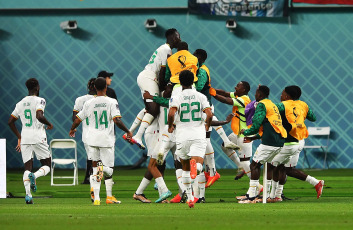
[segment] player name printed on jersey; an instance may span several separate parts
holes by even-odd
[[[47,138],[45,129],[45,125],[40,122],[36,117],[36,111],[40,110],[44,111],[46,103],[45,99],[37,96],[25,96],[21,101],[17,103],[14,111],[12,112],[12,116],[20,119],[22,124],[21,139],[21,144],[30,144],[43,143],[47,141]]]
[[[210,104],[205,96],[194,89],[183,89],[182,92],[172,97],[170,101],[170,108],[175,107],[178,109],[178,118],[175,123],[176,125],[175,133],[177,142],[189,140],[203,139],[206,138],[205,123],[203,118],[202,120],[202,113],[206,108],[210,108]]]
[[[113,119],[116,117],[121,117],[119,107],[117,100],[104,96],[96,96],[85,103],[82,110],[77,115],[78,118],[82,120],[88,118],[88,128],[86,138],[86,144],[97,147],[113,147],[115,143],[114,124]]]
[[[145,70],[148,70],[154,72],[157,77],[159,73],[162,66],[165,66],[167,62],[167,59],[168,55],[172,55],[172,51],[169,45],[167,44],[163,44],[153,53],[150,59],[148,64],[145,66]]]

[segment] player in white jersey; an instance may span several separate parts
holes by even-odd
[[[75,101],[73,112],[72,121],[74,121],[78,112],[80,112],[83,108],[84,103],[89,100],[93,98],[96,93],[96,91],[94,87],[94,82],[96,78],[91,78],[88,82],[87,86],[88,94],[78,97]],[[89,184],[90,182],[89,178],[92,173],[92,159],[90,155],[89,154],[88,147],[86,143],[86,138],[88,126],[88,119],[85,120],[87,121],[82,124],[82,141],[84,144],[85,149],[87,154],[86,167],[86,172],[84,180],[81,184]]]
[[[177,47],[177,46],[180,41],[180,35],[176,29],[172,28],[167,30],[165,34],[166,39],[166,43],[159,47],[152,55],[148,63],[140,74],[137,78],[137,82],[142,94],[147,91],[154,95],[158,96],[160,92],[160,88],[164,88],[164,80],[165,68],[168,56],[172,55],[172,49]],[[136,134],[133,138],[133,141],[138,143],[141,148],[145,148],[142,142],[142,136],[149,125],[150,125],[154,118],[158,116],[159,112],[159,106],[152,100],[144,100],[146,111],[147,111],[142,120],[142,123],[139,128]]]
[[[50,172],[51,158],[47,142],[47,138],[45,128],[45,124],[47,129],[53,129],[53,125],[45,118],[44,113],[46,102],[44,98],[39,97],[40,86],[38,80],[34,78],[31,78],[26,81],[26,86],[28,90],[28,96],[24,97],[21,101],[17,103],[15,108],[10,117],[8,124],[18,139],[18,143],[16,147],[17,151],[22,153],[22,158],[24,163],[25,171],[23,175],[23,181],[26,192],[25,200],[27,204],[33,204],[33,201],[31,191],[36,192],[37,188],[36,183],[36,179],[46,175]],[[33,153],[35,153],[37,159],[41,161],[42,167],[34,173],[31,172],[33,168]],[[22,124],[22,130],[20,134],[15,124],[15,123],[20,117]]]
[[[202,171],[203,158],[206,150],[206,131],[209,129],[213,114],[212,114],[210,106],[206,96],[192,89],[194,74],[187,70],[180,73],[179,78],[181,84],[183,88],[181,93],[174,96],[170,99],[168,119],[168,132],[171,133],[175,130],[177,147],[176,154],[181,160],[183,172],[182,173],[182,179],[186,190],[186,194],[188,198],[188,204],[190,208],[194,207],[194,200],[191,189],[191,179],[195,179],[198,171],[200,174]],[[202,120],[202,112],[205,112],[207,116],[206,120]],[[174,116],[178,111],[178,117],[175,121]],[[175,122],[175,127],[174,126],[174,120]]]
[[[93,174],[90,178],[94,193],[94,205],[100,205],[100,198],[99,196],[101,181],[104,172],[106,178],[105,182],[107,195],[106,203],[109,204],[115,203],[116,204],[121,203],[112,194],[112,188],[114,183],[111,177],[112,177],[114,164],[114,150],[115,144],[114,123],[122,130],[126,132],[128,141],[132,137],[132,133],[129,131],[121,120],[121,116],[118,103],[116,99],[113,99],[106,96],[107,85],[104,78],[97,78],[95,81],[95,87],[97,91],[97,96],[85,103],[83,109],[75,116],[77,117],[73,123],[69,133],[71,137],[75,136],[76,129],[82,121],[88,118],[89,122],[87,140],[88,150],[92,158]],[[97,162],[101,161],[102,165]]]

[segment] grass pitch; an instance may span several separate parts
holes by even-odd
[[[206,204],[196,204],[194,209],[189,209],[187,204],[143,204],[131,198],[144,174],[145,169],[138,170],[115,170],[113,194],[123,203],[119,205],[105,205],[105,184],[101,188],[101,206],[93,206],[90,200],[89,191],[89,185],[81,185],[69,187],[50,187],[50,176],[42,177],[37,180],[38,192],[33,194],[35,205],[26,205],[24,198],[25,193],[22,181],[23,171],[9,171],[7,182],[8,191],[18,198],[0,199],[0,222],[1,229],[94,229],[218,229],[316,229],[353,229],[353,170],[335,170],[307,171],[307,173],[319,179],[325,180],[326,186],[320,199],[316,199],[315,189],[309,184],[295,179],[289,178],[284,190],[285,195],[293,200],[270,204],[238,204],[234,194],[241,195],[247,191],[249,179],[245,177],[238,181],[234,181],[235,170],[220,170],[221,179],[212,186],[206,190]],[[173,193],[173,197],[177,192],[177,185],[175,181],[175,174],[173,170],[167,170],[165,176],[166,184]],[[158,193],[153,188],[153,181],[145,192],[146,196],[153,201],[158,198]],[[84,172],[79,171],[79,181],[82,181]],[[67,174],[72,173],[67,171],[58,172],[58,174]]]

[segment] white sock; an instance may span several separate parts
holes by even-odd
[[[31,193],[30,184],[30,178],[29,180],[28,176],[31,172],[27,170],[26,170],[23,175],[23,181],[26,193],[26,195],[30,196],[31,197],[32,197]]]
[[[240,163],[240,167],[243,168],[243,169],[248,177],[251,178],[250,162],[251,161],[241,161]]]
[[[151,114],[147,113],[146,113],[143,118],[140,126],[135,136],[133,136],[137,139],[140,139],[141,140],[144,133],[146,129],[152,122],[154,118]]]
[[[240,161],[240,160],[237,153],[234,150],[228,149],[223,146],[221,146],[222,149],[224,153],[226,153],[227,156],[235,163],[238,168],[241,168]]]
[[[309,175],[308,175],[305,181],[309,183],[314,186],[318,184],[319,182],[319,180],[315,179],[317,178],[312,177]]]
[[[192,181],[192,189],[194,197],[199,198],[199,193],[198,180],[198,176],[193,180]]]
[[[224,130],[222,126],[219,126],[215,127],[216,132],[217,132],[223,141],[225,143],[230,142],[230,141]],[[212,120],[217,121],[218,121],[218,118],[215,116],[213,116]]]
[[[201,174],[197,176],[198,180],[199,197],[200,198],[205,197],[205,190],[206,178],[204,174],[205,173],[201,173]]]
[[[192,201],[194,200],[192,194],[191,182],[190,171],[183,171],[182,173],[182,177],[183,183],[187,197],[188,197],[188,201]]]
[[[275,197],[281,198],[282,192],[283,194],[283,189],[284,185],[282,185],[278,184],[275,194]]]
[[[50,167],[49,167],[45,165],[43,166],[34,173],[34,174],[36,178],[36,179],[42,176],[43,176],[47,175],[50,171]]]
[[[272,180],[271,179],[272,183],[272,188],[271,189],[270,196],[268,196],[272,199],[275,198],[276,190],[279,184],[278,180],[277,182]]]
[[[159,177],[155,179],[156,183],[158,184],[158,188],[162,190],[161,191],[162,194],[168,192],[168,189],[163,178],[164,177]]]
[[[145,111],[145,109],[142,109],[138,114],[131,126],[129,130],[133,133],[137,127],[141,124]]]
[[[256,191],[259,184],[259,180],[250,180],[249,187],[247,194],[248,194],[249,198],[255,198],[257,196]]]
[[[97,182],[96,180],[96,176],[95,178],[92,174],[90,177],[91,179],[91,183],[93,188],[94,194],[94,199],[96,200],[100,200],[100,191],[101,181]]]
[[[139,195],[139,194],[143,194],[145,189],[146,189],[149,184],[151,181],[147,179],[144,177],[141,182],[138,188],[135,193]]]
[[[179,189],[179,195],[181,196],[183,192],[184,190],[185,192],[185,190],[182,179],[182,174],[183,170],[181,169],[176,169],[176,176]]]
[[[271,188],[272,182],[272,180],[267,180],[267,197],[266,195],[267,198],[270,197]]]
[[[112,195],[112,191],[113,185],[114,183],[112,178],[108,179],[105,180],[106,192],[107,197],[111,197]]]
[[[203,165],[201,163],[197,163],[196,165],[197,167],[197,174],[200,174],[203,170]]]
[[[106,176],[111,177],[113,174],[113,168],[107,167],[108,166],[103,166],[103,172]]]
[[[216,168],[214,156],[214,150],[212,145],[211,142],[210,138],[206,138],[207,144],[206,148],[205,161],[206,168],[208,168],[211,177],[215,176],[216,172]]]

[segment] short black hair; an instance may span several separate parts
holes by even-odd
[[[270,91],[269,87],[268,87],[264,85],[260,85],[258,88],[259,91],[263,94],[264,98],[267,98],[269,96],[270,92]]]
[[[167,38],[177,32],[178,32],[175,28],[172,28],[168,29],[165,33],[165,37]]]
[[[296,90],[295,86],[289,86],[285,87],[284,91],[290,96],[292,100],[295,100],[297,97],[297,93],[298,95],[297,88]]]
[[[28,90],[30,91],[36,88],[39,84],[38,80],[35,78],[31,78],[27,80],[25,84]]]
[[[294,100],[299,100],[301,96],[302,92],[300,87],[296,85],[293,85],[293,87],[296,91],[296,95],[294,99],[293,97]]]
[[[97,91],[101,91],[106,88],[107,85],[106,82],[105,78],[101,77],[98,77],[95,81],[94,83],[95,87],[97,90]]]
[[[241,81],[241,82],[243,85],[246,93],[248,93],[250,90],[250,84],[246,81]]]
[[[181,41],[178,45],[177,50],[179,51],[184,50],[188,50],[188,43],[187,43],[183,41]]]
[[[95,82],[96,78],[92,78],[88,81],[87,86],[87,90],[90,91],[95,91],[95,87],[93,86],[95,86]]]
[[[194,57],[195,56],[199,58],[203,61],[206,61],[207,57],[207,52],[205,50],[201,49],[196,49],[194,53]]]
[[[194,74],[188,70],[184,70],[180,72],[179,76],[180,84],[183,86],[191,86],[193,84],[194,80]]]

